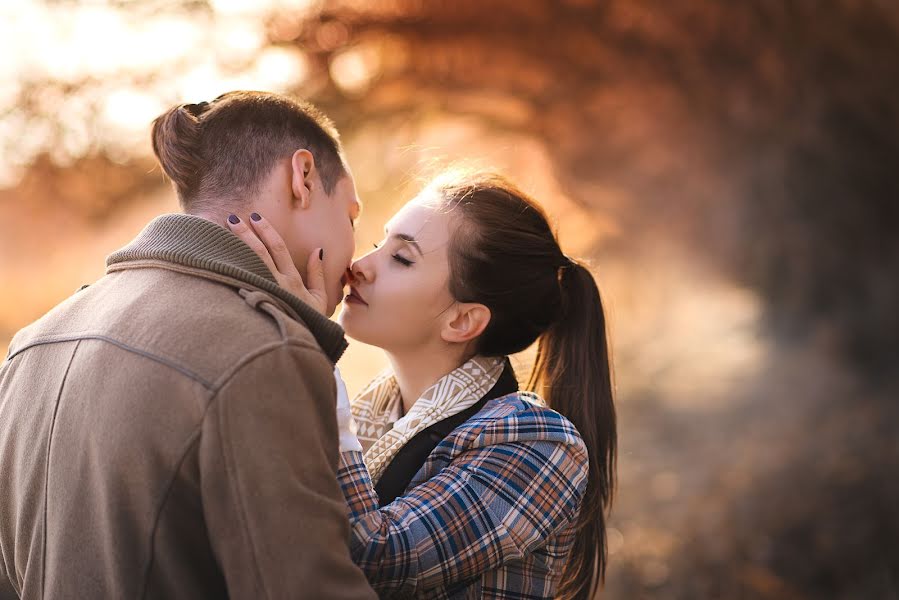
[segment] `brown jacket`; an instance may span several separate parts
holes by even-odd
[[[151,222],[132,244],[109,257],[107,274],[16,335],[0,371],[0,598],[375,598],[364,577],[349,557],[347,510],[335,477],[338,455],[333,365],[347,345],[340,328],[279,287],[257,254],[230,232],[208,221],[185,215],[165,215]]]

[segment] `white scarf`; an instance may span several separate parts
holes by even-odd
[[[386,372],[376,378],[353,400],[351,408],[358,429],[357,434],[364,450],[364,462],[375,485],[398,451],[418,433],[432,425],[465,410],[476,403],[493,388],[502,373],[505,363],[504,358],[476,356],[430,386],[412,406],[408,413],[402,417],[402,399],[394,373]]]

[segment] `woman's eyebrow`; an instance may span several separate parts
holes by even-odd
[[[390,239],[398,239],[414,247],[422,257],[424,257],[424,253],[419,244],[414,237],[408,234],[402,233],[397,233],[390,235]],[[385,226],[385,233],[388,233],[388,230]]]

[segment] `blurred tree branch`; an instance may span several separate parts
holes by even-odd
[[[559,179],[575,199],[594,210],[614,212],[635,236],[674,235],[692,241],[710,258],[765,295],[780,331],[821,332],[880,373],[899,360],[899,322],[892,307],[899,305],[899,288],[888,274],[899,271],[896,228],[899,223],[895,160],[899,128],[896,57],[899,53],[899,4],[874,0],[835,0],[824,6],[811,0],[726,3],[708,1],[600,0],[458,0],[454,2],[329,0],[300,12],[275,11],[266,26],[270,43],[298,47],[308,59],[308,74],[295,92],[320,104],[347,131],[362,129],[369,122],[404,119],[427,111],[477,117],[497,131],[528,132],[547,146]],[[14,110],[32,120],[66,128],[66,116],[39,102],[41,97],[63,95],[111,84],[109,77],[68,82],[25,80]],[[165,11],[203,14],[212,10],[208,2],[112,0],[108,5],[136,14]],[[341,59],[355,52],[364,82],[353,90],[341,82]],[[143,88],[173,75],[167,71],[114,75]],[[597,187],[627,191],[622,197],[594,193]],[[94,143],[85,149],[88,154],[103,155]]]

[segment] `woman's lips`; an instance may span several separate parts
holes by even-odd
[[[345,298],[345,302],[350,303],[362,304],[367,306],[366,302],[355,288],[351,287],[350,292]]]

